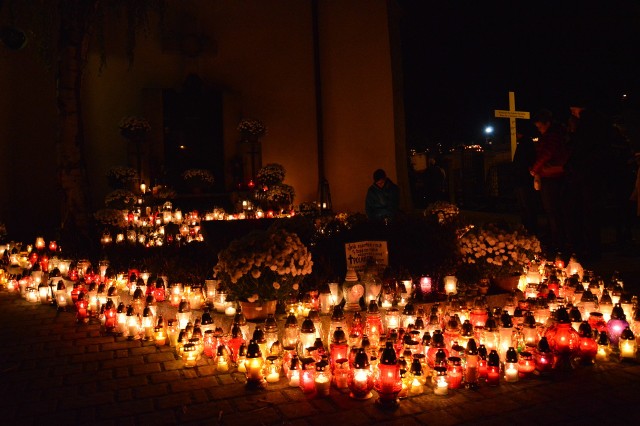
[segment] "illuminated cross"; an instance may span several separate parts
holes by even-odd
[[[509,118],[510,124],[511,148],[511,156],[513,160],[515,152],[517,142],[516,129],[516,119],[530,119],[530,113],[523,111],[516,111],[515,106],[515,96],[514,92],[509,91],[509,110],[495,110],[495,117],[502,118]]]

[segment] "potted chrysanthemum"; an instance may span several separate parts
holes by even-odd
[[[238,301],[247,319],[266,318],[268,313],[275,313],[277,301],[283,301],[294,292],[298,291],[299,286],[305,276],[311,273],[313,264],[310,252],[297,235],[282,229],[254,231],[231,242],[229,246],[218,254],[218,261],[214,268],[214,274],[223,284],[232,298]]]
[[[147,119],[143,117],[133,116],[124,116],[119,123],[119,127],[120,133],[124,138],[131,140],[139,140],[144,138],[150,131],[151,127]]]
[[[249,118],[243,118],[238,122],[237,131],[241,134],[242,139],[247,140],[257,140],[266,134],[267,129],[263,122],[257,119]]]
[[[470,230],[460,238],[459,243],[461,262],[458,268],[458,274],[467,281],[477,282],[485,278],[492,280],[496,285],[504,290],[513,290],[517,284],[517,278],[524,272],[524,268],[532,262],[541,251],[540,242],[535,236],[527,234],[523,229],[510,229],[506,226],[501,227],[495,224],[487,224]]]

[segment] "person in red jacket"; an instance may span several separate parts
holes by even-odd
[[[564,200],[563,190],[564,186],[564,167],[569,155],[566,145],[566,131],[564,127],[554,121],[551,111],[542,110],[533,117],[533,122],[539,133],[538,141],[535,145],[536,149],[536,159],[530,170],[531,175],[534,176],[534,183],[540,194],[543,208],[546,215],[548,227],[548,235],[545,242],[550,255],[566,248],[566,232]]]

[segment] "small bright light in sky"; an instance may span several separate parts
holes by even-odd
[[[492,134],[494,130],[493,126],[489,126],[491,125],[485,127],[484,131],[487,135]]]

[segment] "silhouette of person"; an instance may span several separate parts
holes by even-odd
[[[565,143],[565,128],[553,120],[552,113],[548,110],[542,110],[533,117],[533,122],[539,133],[538,141],[535,146],[536,154],[535,161],[530,170],[531,175],[534,176],[534,181],[539,178],[540,186],[539,190],[543,208],[547,219],[549,234],[547,240],[548,249],[553,253],[564,250],[566,242],[565,236],[566,232],[563,190],[564,186],[564,166],[568,157],[568,152]]]
[[[428,165],[426,171],[424,172],[425,198],[426,204],[428,205],[437,201],[442,201],[446,200],[445,190],[446,174],[443,168],[436,164],[436,160],[431,155],[428,159]]]
[[[529,172],[535,161],[536,155],[534,142],[530,137],[518,132],[517,135],[517,144],[512,163],[511,173],[514,189],[514,193],[518,207],[522,224],[528,232],[538,235],[538,213],[539,197],[538,193],[534,190],[534,181],[533,177]]]
[[[570,234],[571,243],[576,253],[586,260],[597,260],[602,256],[601,232],[602,218],[604,211],[604,192],[607,176],[612,170],[613,164],[611,144],[613,133],[613,124],[602,113],[586,102],[573,102],[570,108],[571,113],[575,120],[575,129],[570,135],[569,139],[570,155],[566,165],[567,202],[570,209]]]
[[[399,208],[399,187],[387,177],[386,172],[382,169],[377,169],[373,174],[373,183],[368,189],[365,201],[365,210],[368,218],[374,220],[379,220],[392,219],[398,214]]]

